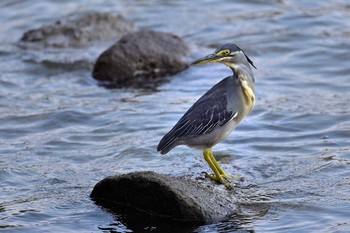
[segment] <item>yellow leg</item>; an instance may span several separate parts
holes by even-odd
[[[211,148],[209,149],[207,149],[203,151],[204,158],[214,173],[213,175],[208,175],[206,176],[214,180],[223,184],[228,188],[231,188],[231,186],[229,182],[224,179],[224,178],[229,177],[223,170],[219,165],[213,156]]]
[[[211,160],[219,172],[221,176],[221,177],[228,178],[232,178],[234,177],[230,175],[225,172],[218,163],[213,155],[212,151],[210,149],[210,156]]]

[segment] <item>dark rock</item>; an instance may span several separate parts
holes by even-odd
[[[119,15],[115,16],[101,13],[88,13],[78,18],[58,21],[51,25],[44,26],[40,28],[30,30],[24,33],[21,39],[22,42],[27,42],[32,45],[46,47],[86,47],[91,41],[111,40],[115,41],[119,39],[124,35],[135,30],[132,23],[128,21]]]
[[[131,33],[124,36],[115,44],[100,55],[95,64],[92,75],[96,80],[107,81],[111,82],[117,86],[132,86],[141,87],[153,81],[159,81],[156,78],[175,74],[184,70],[189,66],[184,60],[184,56],[189,52],[189,48],[183,40],[177,36],[167,33],[143,30]]]
[[[193,181],[183,177],[172,177],[152,172],[135,172],[123,175],[108,177],[96,184],[91,194],[96,203],[118,214],[124,214],[126,218],[132,221],[136,219],[148,222],[152,219],[156,219],[158,223],[166,221],[175,222],[179,221],[189,223],[204,223],[215,222],[223,219],[234,211],[236,207],[236,199],[233,193],[225,188],[220,189],[214,188],[214,184],[207,182],[202,183]]]

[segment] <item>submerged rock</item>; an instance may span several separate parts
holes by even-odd
[[[158,32],[146,30],[142,30],[137,32],[127,34],[111,47],[101,54],[95,63],[92,75],[95,79],[112,83],[116,86],[142,86],[157,79],[156,78],[175,74],[184,70],[189,67],[184,60],[184,56],[190,51],[187,45],[182,39],[175,35],[168,33]]]
[[[22,42],[26,42],[32,45],[47,47],[86,47],[91,41],[112,40],[117,40],[127,33],[134,31],[134,24],[119,15],[111,15],[103,13],[88,13],[78,18],[59,21],[57,21],[53,24],[30,30],[24,33],[21,39]]]
[[[146,222],[153,221],[159,224],[163,221],[195,223],[204,223],[215,222],[223,219],[234,211],[236,207],[236,198],[232,192],[225,189],[213,189],[212,184],[206,185],[202,183],[198,183],[185,178],[172,177],[152,172],[136,172],[123,175],[108,177],[96,184],[91,194],[96,203],[118,214],[124,215],[127,221],[133,221],[133,219],[142,219]]]

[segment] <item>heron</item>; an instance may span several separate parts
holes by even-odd
[[[214,146],[228,136],[235,128],[252,110],[255,104],[256,99],[254,91],[254,84],[255,80],[252,67],[256,68],[251,59],[236,44],[230,43],[221,46],[212,53],[191,63],[191,65],[199,65],[211,63],[222,63],[231,69],[233,74],[225,78],[219,82],[210,89],[194,103],[175,125],[160,141],[157,150],[162,154],[166,154],[175,147],[179,145],[185,145],[203,150],[203,155],[205,160],[213,172],[213,174],[206,174],[206,176],[224,185],[228,188],[232,188],[228,180],[234,177],[225,172],[221,167],[213,155],[212,148]]]

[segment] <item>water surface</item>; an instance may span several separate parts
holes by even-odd
[[[350,66],[350,3],[346,1],[217,1],[158,1],[42,1],[1,1],[0,6],[0,72],[0,229],[9,232],[131,232],[136,230],[125,224],[121,218],[95,205],[89,198],[93,186],[106,176],[134,171],[149,170],[170,174],[202,177],[201,171],[210,171],[199,152],[185,147],[178,147],[165,156],[160,156],[156,151],[157,142],[169,130],[196,99],[212,86],[231,72],[221,64],[192,68],[171,78],[155,90],[107,89],[98,85],[91,77],[91,68],[98,55],[111,44],[99,43],[87,49],[62,49],[26,50],[18,47],[17,43],[23,32],[71,15],[77,15],[92,11],[97,12],[120,13],[140,27],[178,34],[193,46],[194,53],[190,60],[207,54],[223,43],[234,42],[244,49],[259,69],[255,71],[257,101],[255,109],[227,139],[215,147],[214,151],[223,167],[230,173],[246,179],[235,188],[239,201],[237,210],[227,221],[190,228],[189,232],[350,232],[350,86],[349,82]],[[151,226],[146,226],[143,231],[157,231]]]

